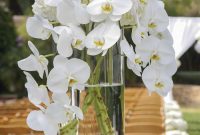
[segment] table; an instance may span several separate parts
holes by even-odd
[[[126,135],[160,135],[164,134],[165,130],[164,124],[163,103],[163,99],[156,94],[152,94],[150,97],[148,93],[145,88],[127,88],[125,92],[125,107],[126,105],[125,114],[125,127]],[[19,135],[42,135],[42,133],[35,132],[29,129],[26,124],[26,118],[28,114],[34,107],[28,100],[27,98],[23,98],[25,99],[7,101],[6,103],[0,104],[0,135],[6,135],[10,134]],[[92,112],[91,108],[87,114],[86,112],[85,119],[80,123],[79,134],[82,135],[98,135],[98,127],[96,121],[92,116]]]

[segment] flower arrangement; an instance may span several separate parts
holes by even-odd
[[[115,134],[109,119],[106,123],[103,121],[108,119],[107,109],[101,99],[101,94],[99,89],[90,89],[84,100],[82,109],[75,105],[74,93],[76,90],[83,91],[88,84],[96,84],[99,78],[98,72],[103,58],[116,43],[120,41],[120,47],[127,59],[127,65],[137,76],[141,76],[144,83],[150,93],[155,92],[162,96],[166,96],[173,86],[172,76],[176,71],[176,66],[175,53],[172,45],[173,40],[167,28],[169,23],[168,16],[164,8],[163,2],[156,0],[35,0],[33,7],[34,16],[27,19],[27,31],[30,36],[37,39],[48,40],[51,36],[56,45],[57,51],[46,55],[41,55],[33,43],[29,40],[28,45],[32,53],[30,56],[18,62],[19,68],[23,70],[27,80],[25,86],[28,92],[28,98],[39,110],[32,111],[28,116],[27,123],[30,128],[37,131],[42,131],[46,134],[50,134],[54,135],[58,134],[76,134],[78,122],[83,119],[84,115],[89,105],[94,104],[96,113],[100,110],[102,114],[97,118],[101,130],[101,134],[105,135]],[[88,63],[80,59],[72,57],[74,49],[81,52],[87,50],[87,55],[97,57],[97,62],[96,66],[93,71]],[[28,73],[33,71],[37,71],[41,79],[47,80],[45,85],[38,85],[30,73]],[[135,45],[130,45],[123,34],[123,29],[132,29],[132,40]],[[49,63],[48,57],[55,57],[53,61],[53,69],[49,71],[48,67]],[[71,92],[71,100],[68,94],[70,88]]]

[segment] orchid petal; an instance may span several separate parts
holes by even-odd
[[[68,95],[67,94],[59,93],[53,93],[52,98],[54,102],[59,104],[66,105],[70,105],[71,100],[70,99]]]
[[[78,107],[76,106],[71,106],[70,108],[76,115],[79,119],[83,120],[84,117],[83,114],[82,110]]]
[[[33,37],[36,38],[40,39],[45,40],[49,38],[51,34],[51,32],[48,28],[51,28],[52,26],[51,24],[46,21],[48,20],[42,20],[41,17],[35,16],[34,17],[30,17],[27,19],[27,23],[26,26],[28,34]],[[44,25],[47,27],[49,27],[47,28],[45,28]]]
[[[44,114],[43,115],[42,111],[33,111],[31,112],[30,112],[28,116],[26,121],[28,126],[32,129],[38,131],[43,131],[43,128],[41,124],[42,121],[45,121]]]
[[[122,0],[124,1],[120,0],[113,0],[112,2],[113,10],[112,14],[115,15],[121,15],[126,13],[132,8],[132,4],[133,5],[131,0]]]
[[[68,89],[68,80],[66,72],[66,70],[60,67],[56,68],[58,67],[55,68],[51,70],[47,79],[47,85],[50,91],[54,92],[55,93],[66,93]]]
[[[38,50],[35,46],[31,41],[28,41],[28,45],[33,54],[37,57],[41,56],[40,55]]]
[[[57,123],[66,123],[67,121],[67,117],[64,106],[62,106],[56,103],[53,103],[49,105],[46,110],[46,115],[48,115],[51,119]]]
[[[69,57],[73,54],[73,50],[71,46],[72,41],[72,37],[65,31],[62,31],[61,35],[60,36],[58,41],[57,48],[59,54],[65,57]]]
[[[69,60],[67,64],[68,66],[68,68],[71,73],[72,76],[73,74],[73,76],[78,82],[82,84],[86,83],[90,76],[90,69],[89,65],[85,62],[81,60],[76,58],[73,58]]]
[[[18,66],[21,70],[28,71],[37,71],[37,68],[38,62],[35,56],[31,54],[30,56],[22,60],[18,61]]]

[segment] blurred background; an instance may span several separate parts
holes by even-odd
[[[51,44],[51,39],[41,42],[35,39],[30,39],[26,32],[25,25],[26,21],[26,17],[32,15],[31,6],[34,2],[34,0],[0,0],[0,99],[21,98],[27,95],[26,91],[24,87],[25,78],[24,76],[17,66],[17,61],[28,56],[30,52],[26,44],[28,40],[33,41],[38,47],[42,54],[48,53],[52,49]],[[173,92],[173,96],[181,106],[184,118],[188,123],[189,127],[187,132],[191,135],[200,135],[200,55],[197,50],[198,40],[200,37],[196,37],[190,33],[190,27],[186,33],[193,37],[194,40],[191,40],[179,58],[179,67],[178,71],[174,77],[174,81],[175,85]],[[200,0],[164,0],[166,9],[169,15],[174,17],[178,16],[187,17],[192,17],[196,18],[200,17]],[[137,86],[141,86],[141,79],[136,77],[131,71],[127,69],[126,72],[126,85],[129,87]],[[200,32],[200,26],[199,29]]]

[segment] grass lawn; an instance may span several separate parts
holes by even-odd
[[[190,108],[184,108],[182,109],[184,120],[186,120],[188,123],[188,131],[189,135],[200,135],[200,108],[198,109],[192,108],[194,109]]]

